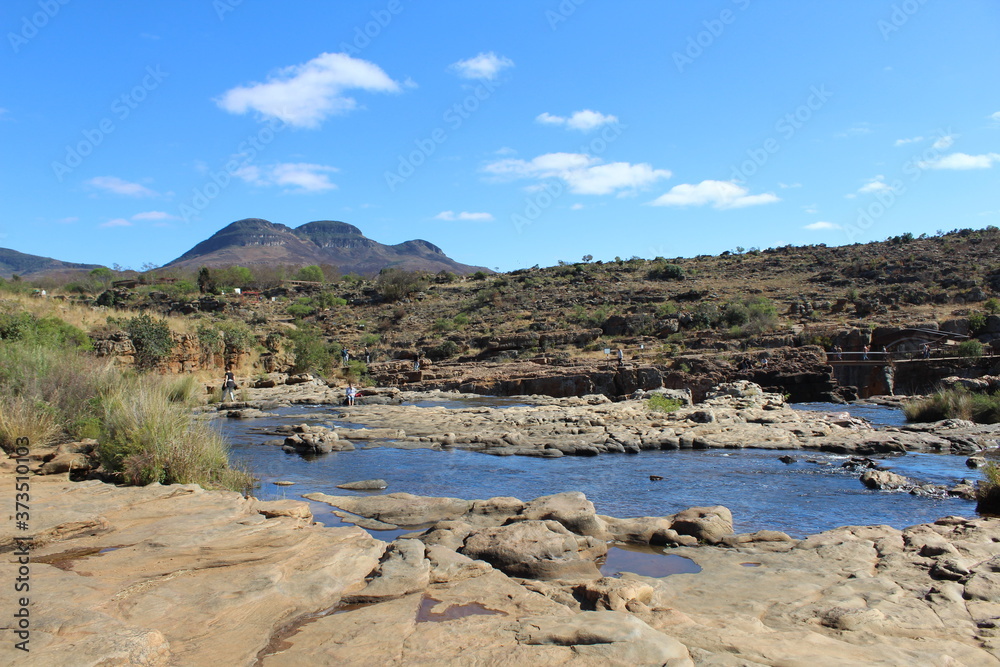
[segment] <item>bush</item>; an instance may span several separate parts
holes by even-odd
[[[225,320],[218,323],[217,327],[220,331],[227,352],[234,353],[247,353],[254,349],[256,345],[256,338],[248,325],[244,322],[236,320]]]
[[[47,317],[39,318],[25,311],[0,313],[0,339],[11,341],[19,341],[49,348],[75,348],[85,350],[92,349],[92,342],[82,330],[56,317]]]
[[[646,406],[648,410],[665,413],[671,413],[677,411],[682,405],[681,401],[658,394],[654,394],[650,398],[646,400]]]
[[[1000,466],[992,462],[982,468],[984,479],[978,482],[976,490],[977,504],[976,510],[978,513],[995,515],[1000,514]]]
[[[977,335],[983,332],[986,327],[986,313],[976,312],[969,315],[968,320],[970,331],[973,335]]]
[[[454,341],[446,340],[436,346],[426,350],[426,356],[433,360],[441,360],[455,356],[459,350],[459,346]]]
[[[301,298],[299,302],[292,304],[287,307],[287,313],[293,317],[300,319],[306,317],[315,313],[315,308],[306,303],[301,303]]]
[[[333,366],[333,362],[340,350],[338,346],[329,345],[313,327],[304,327],[289,333],[293,343],[292,350],[295,356],[293,371],[299,373],[307,372],[323,375],[329,375]]]
[[[427,285],[426,277],[420,272],[388,268],[381,271],[376,280],[376,287],[383,298],[387,301],[391,302],[400,300],[415,292],[423,290]]]
[[[989,313],[994,315],[1000,313],[1000,300],[994,297],[990,297],[984,304],[984,309]]]
[[[649,278],[655,280],[684,280],[684,272],[683,268],[675,264],[660,262],[651,269],[648,275]]]
[[[957,354],[962,357],[980,358],[983,354],[983,345],[978,339],[971,339],[962,342],[957,347]]]
[[[141,370],[152,369],[172,352],[174,343],[169,326],[164,320],[157,320],[144,313],[135,317],[119,320],[108,318],[109,323],[118,325],[128,334],[136,351],[136,366]]]

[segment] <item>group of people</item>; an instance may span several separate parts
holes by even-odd
[[[347,367],[351,358],[351,352],[346,346],[341,348],[342,365]],[[365,364],[371,364],[372,360],[372,354],[369,348],[365,346],[363,354]]]

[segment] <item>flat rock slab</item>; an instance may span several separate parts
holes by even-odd
[[[337,488],[348,490],[361,490],[372,491],[383,490],[387,488],[388,484],[385,480],[379,479],[373,479],[371,480],[366,480],[346,483],[337,485]]]

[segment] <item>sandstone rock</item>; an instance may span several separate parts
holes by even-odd
[[[579,535],[588,535],[603,539],[608,539],[608,531],[601,519],[597,517],[593,503],[588,500],[582,492],[567,492],[548,496],[544,496],[527,503],[518,515],[518,519],[533,520],[555,520],[571,531]]]
[[[421,541],[410,539],[399,539],[389,545],[366,587],[359,592],[344,596],[344,602],[348,604],[357,603],[373,603],[396,598],[415,592],[424,590],[430,582],[430,562],[425,557],[425,548]]]
[[[346,483],[336,485],[338,488],[348,490],[364,490],[369,491],[382,490],[386,489],[388,485],[386,481],[381,479],[372,479],[370,480],[366,480]]]
[[[700,507],[690,508],[679,513],[674,516],[670,527],[679,534],[692,536],[703,542],[716,543],[733,532],[733,526],[732,515],[729,509],[723,506],[716,506],[712,507]]]
[[[406,493],[393,493],[382,495],[364,497],[356,496],[333,496],[321,493],[311,493],[303,496],[307,499],[326,503],[355,514],[402,526],[412,526],[461,517],[472,507],[472,502],[455,498],[433,498],[417,496]]]
[[[595,610],[627,611],[627,605],[631,602],[639,602],[647,606],[651,601],[655,590],[652,586],[643,582],[631,579],[604,577],[596,581],[592,581],[576,586],[574,590],[578,596],[588,601]]]
[[[570,646],[580,658],[602,664],[664,665],[670,667],[693,667],[687,648],[678,641],[651,628],[643,622],[627,613],[612,611],[583,612],[570,618],[548,617],[531,617],[520,619],[521,629],[518,634],[518,641],[527,644],[552,644],[560,646]]]
[[[526,520],[503,526],[474,530],[466,539],[460,552],[472,558],[483,560],[511,576],[544,579],[564,579],[599,578],[599,573],[594,560],[607,552],[607,544],[591,537],[576,536],[556,521]]]
[[[890,491],[895,490],[899,490],[912,488],[915,485],[907,478],[892,472],[881,470],[875,470],[869,469],[864,472],[860,478],[862,483],[869,489]]]

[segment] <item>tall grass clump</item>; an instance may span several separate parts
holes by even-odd
[[[36,401],[23,396],[9,397],[0,398],[0,446],[7,453],[14,451],[18,438],[27,438],[31,446],[43,446],[51,443],[62,430],[51,411]]]
[[[906,403],[902,409],[908,421],[917,422],[932,422],[947,419],[962,419],[985,424],[1000,423],[1000,393],[988,394],[976,394],[963,389],[951,389],[940,391],[927,397]]]
[[[646,402],[647,409],[658,412],[669,413],[677,411],[682,405],[681,401],[663,396],[658,394],[653,394]]]
[[[978,482],[976,491],[977,501],[977,512],[982,513],[995,515],[1000,514],[1000,466],[992,461],[982,468],[984,479]]]
[[[230,467],[228,459],[228,447],[223,437],[208,425],[194,421],[185,405],[171,401],[172,389],[164,383],[141,376],[125,376],[123,381],[107,388],[102,397],[104,436],[99,447],[101,461],[107,470],[120,476],[127,483],[141,485],[149,484],[196,483],[208,488],[221,487],[244,491],[252,487],[253,479],[246,471]]]

